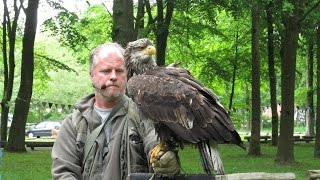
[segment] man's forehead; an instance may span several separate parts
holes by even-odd
[[[125,65],[125,61],[124,63],[123,57],[119,57],[117,54],[109,54],[108,56],[102,57],[98,57],[95,62],[94,64],[95,68],[97,66],[103,68],[104,66],[104,68],[108,67],[115,68],[126,68]]]
[[[102,58],[107,57],[111,55],[114,56],[116,55],[123,58],[124,57],[122,53],[118,49],[114,48],[110,48],[110,47],[108,48],[106,47],[102,49],[101,50],[98,54],[99,57]]]
[[[124,59],[118,58],[103,58],[99,59],[93,64],[98,65],[113,66],[125,66],[125,64],[123,60]]]

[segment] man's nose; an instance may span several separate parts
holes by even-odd
[[[113,81],[117,80],[117,76],[116,71],[112,71],[110,75],[110,80]]]

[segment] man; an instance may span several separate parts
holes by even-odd
[[[52,173],[53,179],[83,179],[98,180],[96,179],[111,180],[126,179],[128,174],[135,172],[149,172],[154,170],[157,173],[174,174],[179,172],[179,164],[174,153],[169,151],[159,158],[159,162],[149,165],[148,160],[153,148],[157,145],[157,139],[153,126],[146,120],[142,120],[138,112],[137,107],[132,100],[128,99],[125,95],[125,91],[127,79],[127,72],[124,61],[124,49],[116,43],[106,43],[92,50],[90,56],[90,74],[95,93],[85,97],[76,103],[76,110],[64,120],[52,150]],[[93,134],[97,134],[96,138]]]

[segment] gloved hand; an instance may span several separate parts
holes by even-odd
[[[164,151],[160,151],[157,157],[158,157],[152,164],[153,169],[155,173],[163,174],[172,175],[179,173],[180,169],[180,164],[178,159],[176,155],[177,154],[172,151],[168,151],[164,153]]]

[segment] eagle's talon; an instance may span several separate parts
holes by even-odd
[[[154,162],[159,160],[164,153],[165,149],[165,144],[163,143],[161,143],[159,144],[153,148],[153,149],[150,156],[150,163],[153,164]]]

